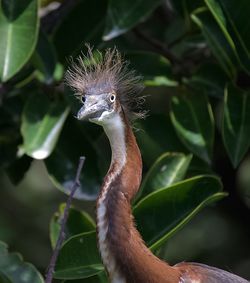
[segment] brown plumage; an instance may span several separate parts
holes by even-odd
[[[67,81],[81,96],[85,96],[83,105],[79,111],[77,117],[82,120],[88,120],[102,126],[109,139],[112,152],[112,158],[109,170],[104,180],[97,202],[97,226],[98,244],[103,262],[112,283],[229,283],[247,283],[248,281],[225,271],[204,265],[193,263],[182,263],[172,266],[156,257],[146,246],[135,226],[130,203],[137,192],[141,182],[142,162],[139,148],[129,122],[128,116],[131,112],[129,105],[129,101],[138,89],[138,78],[133,78],[134,72],[128,71],[126,62],[124,65],[119,52],[115,49],[106,51],[105,55],[97,62],[90,50],[89,57],[80,59],[67,74]]]

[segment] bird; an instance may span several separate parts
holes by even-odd
[[[111,159],[110,166],[103,182],[96,204],[97,241],[102,260],[111,283],[242,283],[250,282],[238,276],[226,271],[200,263],[182,262],[172,266],[155,256],[145,244],[136,227],[131,207],[131,202],[138,192],[142,176],[142,157],[131,125],[134,118],[146,114],[142,111],[134,111],[132,107],[141,105],[139,93],[142,89],[141,77],[135,71],[130,69],[129,64],[115,47],[102,52],[98,51],[94,52],[88,46],[88,53],[79,57],[69,68],[65,77],[66,84],[72,88],[76,96],[81,102],[81,107],[77,114],[77,119],[94,123],[102,127],[109,140],[111,151]]]

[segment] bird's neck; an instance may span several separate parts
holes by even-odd
[[[132,130],[126,117],[123,112],[118,115],[114,117],[108,125],[103,128],[105,132],[108,137],[110,143],[112,155],[110,167],[108,172],[104,180],[102,191],[106,190],[110,193],[114,186],[114,182],[119,180],[119,185],[117,188],[120,192],[124,193],[129,202],[134,196],[137,192],[140,185],[141,179],[142,167],[142,163],[140,151],[137,145],[135,137]]]
[[[104,129],[109,139],[112,152],[112,158],[110,167],[103,184],[97,203],[97,227],[99,248],[103,262],[106,268],[112,283],[124,283],[161,282],[158,277],[164,268],[167,270],[169,266],[154,256],[145,245],[138,231],[136,230],[131,210],[130,202],[137,192],[141,181],[142,164],[140,152],[131,128],[125,116],[122,114],[115,117],[109,125],[104,127]],[[163,282],[175,282],[170,277],[170,281]],[[151,276],[152,280],[148,280]]]

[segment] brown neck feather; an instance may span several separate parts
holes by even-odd
[[[112,140],[111,134],[109,130],[105,130],[110,140],[113,155],[111,165],[109,171],[105,177],[103,187],[97,202],[97,221],[99,245],[104,264],[109,274],[112,283],[168,283],[179,282],[179,271],[173,267],[155,257],[145,245],[139,233],[135,227],[134,220],[132,215],[130,202],[137,192],[140,185],[141,179],[142,164],[140,152],[134,135],[130,126],[125,116],[121,116],[124,127],[124,136],[125,152],[121,150],[121,152],[115,148],[115,140]],[[104,218],[102,218],[101,206],[105,207],[104,213]]]

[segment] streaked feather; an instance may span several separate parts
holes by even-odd
[[[250,281],[249,281],[229,272],[225,271],[221,269],[198,263],[187,263],[183,262],[175,265],[178,269],[183,270],[180,283],[249,283]]]

